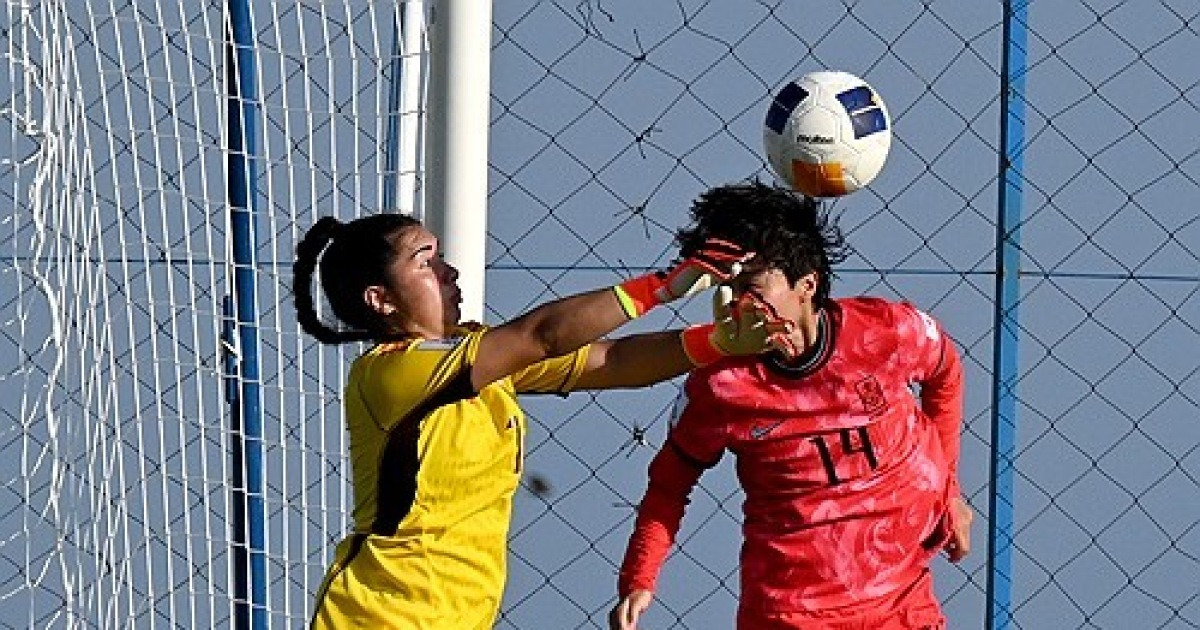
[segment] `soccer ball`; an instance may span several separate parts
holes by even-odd
[[[871,86],[854,75],[839,71],[820,71],[808,74],[785,85],[775,96],[768,110],[764,127],[764,146],[769,163],[778,176],[792,188],[810,197],[833,197],[846,195],[864,187],[878,175],[885,161],[891,142],[891,122],[886,106]]]

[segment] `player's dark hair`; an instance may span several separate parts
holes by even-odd
[[[713,188],[700,196],[691,209],[692,226],[679,230],[677,235],[681,256],[686,257],[698,251],[709,237],[730,241],[758,255],[757,261],[781,270],[791,284],[814,270],[818,275],[818,284],[813,299],[814,305],[821,307],[829,297],[834,265],[844,261],[848,252],[844,237],[836,222],[815,200],[784,188],[754,181]]]
[[[298,320],[303,330],[325,345],[374,340],[386,340],[398,336],[388,330],[384,319],[366,304],[363,296],[367,287],[379,285],[387,286],[386,270],[396,255],[393,245],[394,236],[400,230],[421,225],[419,221],[407,215],[393,214],[379,214],[360,218],[344,223],[333,217],[322,217],[308,230],[297,246],[296,258],[293,265],[293,295]],[[323,322],[317,312],[312,291],[314,272],[318,267],[321,288],[335,316],[345,326],[333,327]]]

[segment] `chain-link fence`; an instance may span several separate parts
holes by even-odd
[[[999,358],[1010,361],[1015,433],[1012,453],[1011,626],[1019,629],[1200,627],[1200,327],[1199,125],[1198,8],[1188,1],[1090,1],[1020,5],[1023,64],[1007,68],[1025,83],[1018,121],[1004,107],[1005,2],[495,1],[486,319],[499,322],[551,297],[600,286],[667,262],[690,201],[707,187],[750,177],[768,178],[759,141],[768,97],[786,80],[813,69],[840,68],[865,77],[889,104],[896,136],[885,170],[868,189],[832,203],[854,249],[835,282],[834,293],[906,297],[936,315],[956,338],[968,369],[961,481],[977,513],[974,553],[960,566],[936,563],[937,586],[953,628],[981,627],[995,603],[988,601],[993,401]],[[4,120],[3,198],[14,208],[0,238],[0,346],[5,348],[0,463],[7,475],[0,507],[0,627],[222,627],[232,624],[231,443],[222,382],[230,285],[225,177],[225,23],[221,3],[100,3],[81,1],[6,4]],[[258,324],[262,361],[264,550],[267,619],[276,627],[302,627],[335,541],[346,532],[350,503],[339,395],[347,358],[299,336],[286,290],[296,236],[319,215],[357,216],[380,208],[395,75],[395,4],[347,1],[252,3],[259,68]],[[602,628],[649,458],[662,441],[678,382],[641,390],[530,400],[529,475],[517,502],[502,628]],[[705,476],[695,494],[647,628],[730,628],[736,606],[740,495],[727,462]],[[1004,125],[1018,130],[1020,221],[998,234]],[[627,330],[660,329],[708,317],[700,300],[652,314]],[[1019,248],[1018,292],[1005,303],[996,278],[1001,243]],[[1015,345],[996,344],[997,316],[1014,324]]]

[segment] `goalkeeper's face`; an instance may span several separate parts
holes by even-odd
[[[386,271],[387,287],[372,287],[378,290],[375,296],[367,295],[368,303],[387,320],[390,327],[429,338],[442,338],[458,325],[460,316],[461,292],[457,284],[458,271],[442,258],[437,237],[423,227],[413,226],[399,231],[393,238],[394,257]]]

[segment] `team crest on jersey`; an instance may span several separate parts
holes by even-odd
[[[863,405],[865,412],[871,415],[879,415],[887,409],[887,401],[882,388],[874,376],[868,376],[855,384],[855,389]]]

